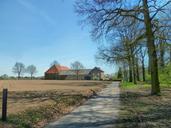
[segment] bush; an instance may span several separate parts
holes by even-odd
[[[167,85],[171,84],[171,64],[169,64],[164,68],[159,70],[159,75],[160,83],[163,84],[169,84]]]

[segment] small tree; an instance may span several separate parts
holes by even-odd
[[[5,80],[6,80],[10,77],[6,74],[4,74],[0,76],[0,79]]]
[[[34,74],[37,72],[36,66],[32,65],[28,66],[26,70],[28,74],[29,72],[30,75],[31,80],[32,79]]]
[[[24,64],[20,62],[16,62],[16,63],[13,68],[13,70],[12,68],[13,73],[17,74],[19,80],[21,76],[25,71],[25,65]]]
[[[77,77],[77,81],[78,79],[78,75],[79,77],[80,70],[84,68],[83,64],[78,61],[74,61],[76,62],[71,63],[71,69],[74,69],[76,73]]]
[[[120,79],[122,79],[123,78],[122,71],[121,67],[119,67],[117,78]]]

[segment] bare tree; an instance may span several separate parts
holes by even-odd
[[[76,61],[72,63],[71,64],[71,69],[73,69],[76,73],[77,79],[78,81],[79,77],[80,70],[84,68],[83,64],[81,62],[77,61]]]
[[[137,67],[136,59],[135,55],[137,54],[138,50],[137,46],[139,41],[138,40],[134,40],[136,37],[137,36],[141,34],[141,32],[138,25],[136,24],[132,26],[125,26],[125,23],[130,22],[128,19],[126,22],[121,25],[120,26],[117,30],[116,33],[111,34],[114,36],[116,36],[118,33],[117,40],[115,39],[112,41],[116,43],[111,43],[111,45],[109,45],[106,49],[103,45],[103,48],[99,48],[99,51],[97,57],[98,58],[106,61],[107,62],[112,63],[116,62],[114,63],[121,65],[122,62],[123,67],[121,68],[125,69],[125,64],[127,64],[129,68],[129,82],[134,82],[134,84],[136,84],[139,76],[137,75],[140,74],[136,72]],[[126,71],[124,69],[124,71],[126,75]],[[110,40],[112,40],[111,38]]]
[[[150,63],[151,77],[151,83],[152,87],[151,90],[151,94],[158,94],[160,93],[160,89],[158,73],[158,64],[155,43],[155,26],[154,21],[158,18],[158,14],[164,12],[164,8],[169,4],[171,3],[171,0],[167,0],[161,3],[160,0],[138,0],[130,3],[130,0],[77,0],[75,5],[76,11],[79,14],[84,18],[83,21],[87,22],[85,23],[90,23],[93,29],[92,30],[92,38],[97,39],[103,36],[103,35],[110,34],[111,31],[114,31],[115,27],[119,25],[121,23],[127,18],[131,18],[132,19],[132,23],[131,24],[127,24],[128,26],[133,25],[135,21],[139,21],[144,28],[145,30],[145,34],[144,32],[147,42],[148,54]]]
[[[146,81],[145,72],[145,59],[146,53],[146,49],[141,46],[140,45],[140,49],[139,54],[138,53],[141,63],[142,69],[142,73],[143,81],[145,82]]]
[[[25,72],[25,65],[24,64],[20,62],[16,62],[16,63],[12,69],[13,73],[17,74],[18,75],[18,79],[20,79],[21,75]]]
[[[36,66],[32,65],[29,65],[26,70],[28,74],[29,72],[30,75],[31,80],[32,79],[34,74],[37,72]]]
[[[49,65],[51,66],[56,65],[60,65],[60,63],[56,60],[55,60]]]

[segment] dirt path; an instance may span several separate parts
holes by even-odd
[[[101,91],[97,96],[95,96],[89,100],[83,105],[79,107],[75,110],[74,111],[55,122],[51,123],[47,126],[44,128],[109,128],[114,126],[114,122],[118,113],[119,107],[119,95],[120,91],[119,88],[119,84],[118,82],[114,82],[106,88]]]

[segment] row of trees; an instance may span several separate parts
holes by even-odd
[[[23,74],[26,73],[30,74],[30,78],[32,79],[34,74],[37,72],[36,66],[32,65],[30,65],[26,67],[25,66],[24,64],[20,62],[16,62],[16,63],[13,68],[13,70],[12,68],[13,73],[17,74],[19,80]]]
[[[18,79],[20,79],[23,74],[26,73],[30,74],[30,78],[32,79],[34,74],[38,73],[37,72],[37,70],[36,66],[32,65],[30,65],[26,67],[23,63],[19,62],[16,62],[16,63],[12,69],[13,73],[17,74]],[[75,72],[77,76],[77,80],[80,73],[81,69],[84,69],[84,67],[82,63],[78,61],[74,61],[76,62],[71,63],[71,70],[72,68]],[[55,65],[59,65],[61,64],[57,61],[55,60],[49,65],[51,66]]]
[[[171,24],[170,19],[171,13],[170,6],[171,0],[167,0],[163,1],[159,0],[136,0],[130,2],[130,0],[77,0],[75,5],[76,13],[78,14],[83,18],[82,23],[89,24],[92,29],[91,34],[94,40],[100,40],[105,38],[109,45],[100,47],[97,58],[104,60],[109,63],[116,63],[123,66],[122,67],[124,74],[124,79],[136,84],[137,80],[140,80],[139,69],[140,65],[141,65],[143,81],[145,81],[145,64],[148,60],[148,72],[151,76],[151,94],[158,95],[160,92],[159,76],[158,71],[159,67],[163,67],[169,63],[169,60],[171,63],[171,46],[170,42],[171,34],[170,30]]]

